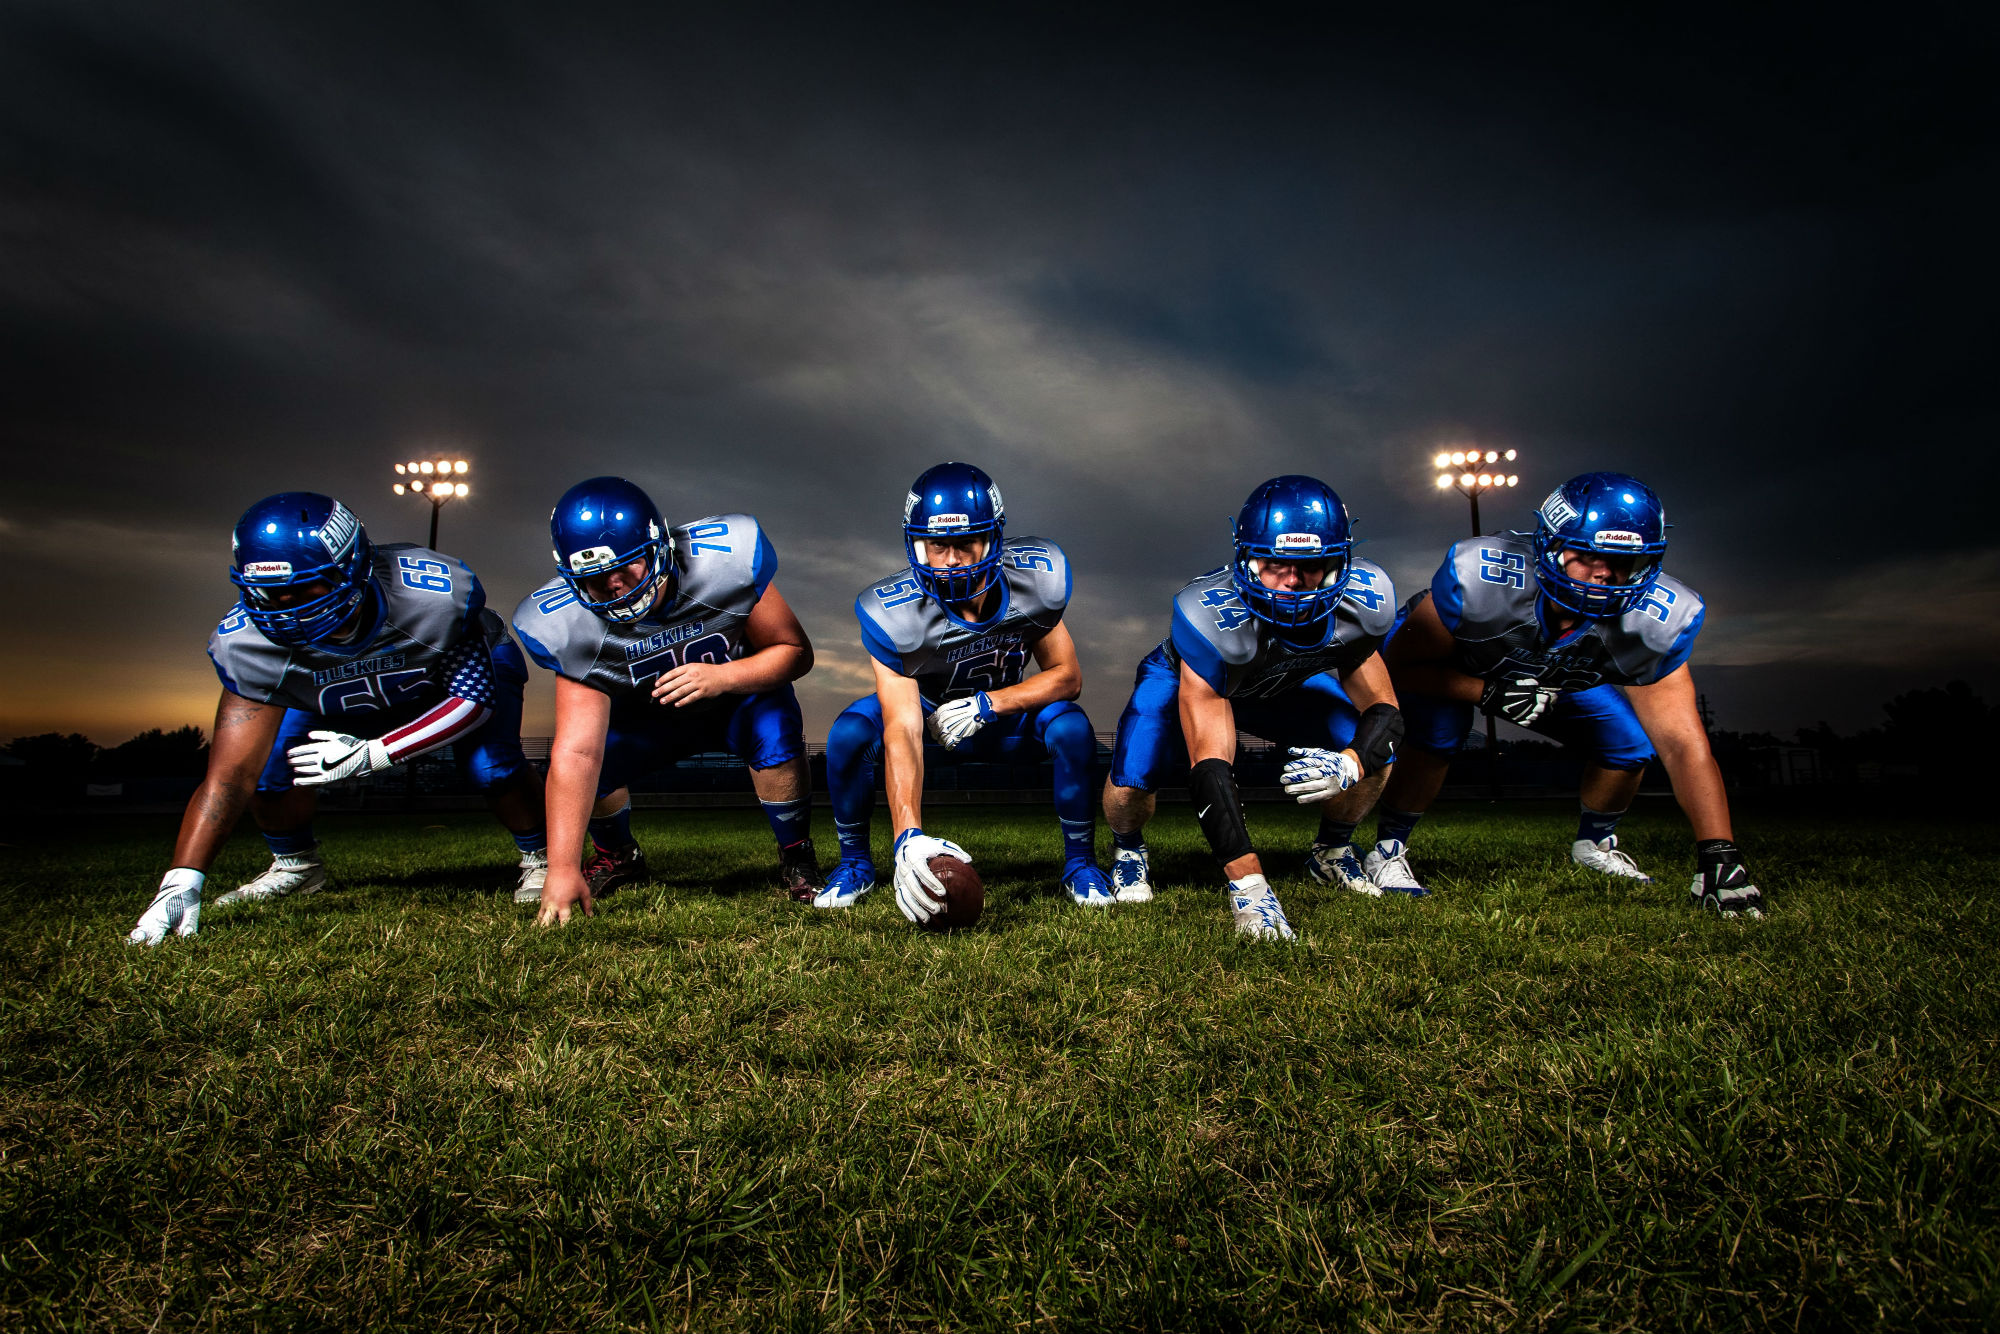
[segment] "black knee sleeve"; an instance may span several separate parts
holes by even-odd
[[[1219,862],[1225,865],[1254,852],[1230,763],[1221,759],[1207,759],[1195,765],[1190,775],[1189,789],[1201,828]]]
[[[1363,767],[1364,774],[1372,775],[1380,768],[1393,762],[1396,757],[1396,748],[1404,736],[1405,724],[1399,709],[1394,705],[1380,703],[1370,706],[1362,715],[1351,744]]]

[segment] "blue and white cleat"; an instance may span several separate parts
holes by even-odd
[[[1312,880],[1378,898],[1384,891],[1369,876],[1351,843],[1337,845],[1315,842],[1309,850],[1307,870]]]
[[[1369,880],[1381,891],[1404,894],[1413,897],[1425,897],[1430,893],[1414,876],[1408,863],[1406,846],[1401,840],[1386,840],[1377,843],[1362,863]]]
[[[1229,882],[1232,916],[1237,933],[1257,939],[1294,939],[1294,933],[1274,892],[1262,874],[1254,874]]]
[[[1094,863],[1077,861],[1065,866],[1063,885],[1078,906],[1088,908],[1106,908],[1116,904],[1112,883]]]
[[[1117,900],[1122,903],[1143,903],[1149,901],[1155,896],[1149,880],[1149,871],[1146,849],[1115,848],[1111,878]]]
[[[824,886],[811,900],[813,907],[821,909],[837,909],[850,907],[875,887],[875,872],[871,860],[862,858],[843,858],[827,878]]]
[[[1617,837],[1614,833],[1599,841],[1580,839],[1573,841],[1572,858],[1576,864],[1616,877],[1633,879],[1641,883],[1652,883],[1652,877],[1639,869],[1630,856],[1618,848]]]

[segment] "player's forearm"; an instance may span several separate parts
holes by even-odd
[[[813,666],[813,653],[809,647],[792,644],[774,644],[758,650],[742,658],[723,665],[727,682],[726,693],[741,694],[762,693],[803,677]]]
[[[886,727],[884,742],[884,765],[886,793],[895,834],[922,826],[921,804],[924,770],[921,732],[914,727]]]
[[[985,693],[995,714],[1014,714],[1030,712],[1051,703],[1076,699],[1081,693],[1081,671],[1073,666],[1042,671],[1014,686]]]
[[[1704,738],[1702,742],[1659,747],[1661,760],[1667,772],[1678,802],[1689,820],[1695,840],[1733,839],[1725,785],[1719,768]]]
[[[187,805],[173,854],[173,866],[207,873],[221,847],[240,819],[254,791],[255,777],[234,774],[218,775],[211,773],[197,790]]]
[[[1233,765],[1237,739],[1233,710],[1227,700],[1219,697],[1199,702],[1191,701],[1184,692],[1181,702],[1182,723],[1191,765],[1210,759],[1219,759]]]
[[[545,789],[548,853],[551,865],[573,868],[581,865],[587,834],[587,828],[601,766],[601,753],[556,748],[552,753]]]

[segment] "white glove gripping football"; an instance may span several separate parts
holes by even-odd
[[[1361,778],[1360,765],[1345,752],[1318,748],[1292,747],[1286,752],[1295,758],[1287,762],[1279,775],[1282,788],[1300,804],[1319,803],[1351,787]]]
[[[127,938],[130,944],[157,945],[171,931],[185,938],[197,934],[205,874],[186,868],[175,868],[166,874],[154,897]]]
[[[1513,723],[1525,727],[1538,719],[1560,693],[1556,688],[1542,685],[1533,677],[1520,676],[1507,680],[1497,680],[1487,683],[1479,705],[1484,713],[1498,715]]]
[[[972,859],[966,851],[954,843],[926,835],[918,828],[903,831],[895,843],[893,877],[898,907],[911,922],[922,925],[946,908],[944,887],[927,865],[931,857],[942,855],[953,857],[970,864]]]
[[[290,749],[286,754],[293,768],[293,782],[299,786],[313,786],[338,782],[354,776],[379,772],[392,767],[393,763],[382,740],[362,740],[347,734],[330,731],[310,731],[308,742]]]
[[[935,740],[948,750],[954,750],[997,716],[986,693],[979,693],[941,705],[927,718],[927,729]]]

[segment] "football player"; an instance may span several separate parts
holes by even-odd
[[[186,809],[171,869],[129,939],[154,945],[168,933],[195,934],[207,870],[247,803],[274,856],[263,875],[216,900],[217,904],[257,901],[320,889],[326,874],[312,826],[317,787],[372,773],[451,744],[461,769],[512,833],[521,859],[516,895],[538,891],[546,866],[541,781],[523,757],[518,733],[526,666],[471,569],[455,558],[408,544],[374,545],[347,507],[325,495],[292,491],[251,505],[234,528],[232,577],[241,600],[217,626],[207,650],[223,685],[205,779]]]
[[[791,683],[811,670],[814,652],[800,623],[773,581],[778,558],[756,519],[746,514],[721,514],[669,528],[646,491],[621,477],[596,477],[568,489],[550,517],[557,577],[520,602],[512,623],[530,657],[556,675],[556,725],[548,779],[551,860],[539,918],[543,925],[567,923],[574,905],[591,915],[596,898],[644,871],[644,858],[630,831],[624,785],[690,754],[726,749],[744,760],[779,848],[779,881],[789,898],[808,903],[822,886],[810,833],[811,793],[800,709]],[[586,831],[593,845],[590,865],[582,862]]]
[[[1325,804],[1307,867],[1314,879],[1378,896],[1381,890],[1364,875],[1351,841],[1355,820],[1366,811],[1394,764],[1403,722],[1378,648],[1393,622],[1395,603],[1392,582],[1375,563],[1353,556],[1349,515],[1337,492],[1318,479],[1288,474],[1256,487],[1233,522],[1234,561],[1191,580],[1174,598],[1170,636],[1139,664],[1132,696],[1121,717],[1103,801],[1115,844],[1113,879],[1118,899],[1138,903],[1153,898],[1144,833],[1160,782],[1186,774],[1199,823],[1227,878],[1235,929],[1254,938],[1291,938],[1293,933],[1250,839],[1232,769],[1239,726],[1289,748],[1280,783],[1300,804]]]
[[[1656,752],[1694,829],[1697,869],[1690,893],[1695,905],[1729,916],[1761,917],[1763,902],[1734,844],[1725,790],[1700,718],[1688,660],[1705,613],[1700,595],[1660,569],[1666,548],[1664,507],[1649,486],[1623,473],[1594,472],[1572,478],[1549,495],[1537,513],[1536,532],[1470,539],[1453,546],[1427,589],[1414,595],[1402,614],[1384,653],[1412,730],[1401,761],[1381,798],[1376,845],[1364,864],[1378,886],[1407,889],[1418,884],[1405,855],[1413,829],[1433,801],[1478,709],[1580,749],[1590,760],[1582,781],[1580,820],[1571,855],[1577,863],[1618,878],[1651,881],[1618,846],[1616,830]]]
[[[1096,863],[1089,774],[1096,741],[1087,716],[1074,701],[1081,691],[1081,672],[1074,643],[1062,620],[1071,587],[1071,568],[1061,547],[1042,538],[1005,536],[1003,499],[991,479],[977,467],[952,461],[929,469],[917,479],[905,501],[903,527],[908,565],[862,591],[855,604],[863,643],[871,657],[877,691],[849,705],[831,725],[826,762],[842,856],[815,906],[848,907],[876,883],[869,840],[877,767],[886,763],[886,788],[895,830],[893,878],[899,909],[919,925],[944,908],[944,891],[927,863],[939,854],[972,860],[961,846],[924,833],[921,806],[927,735],[939,746],[929,761],[1053,761],[1054,800],[1066,853],[1061,882],[1078,906],[1105,907],[1114,902],[1107,878]],[[1023,679],[1030,655],[1041,671]]]

